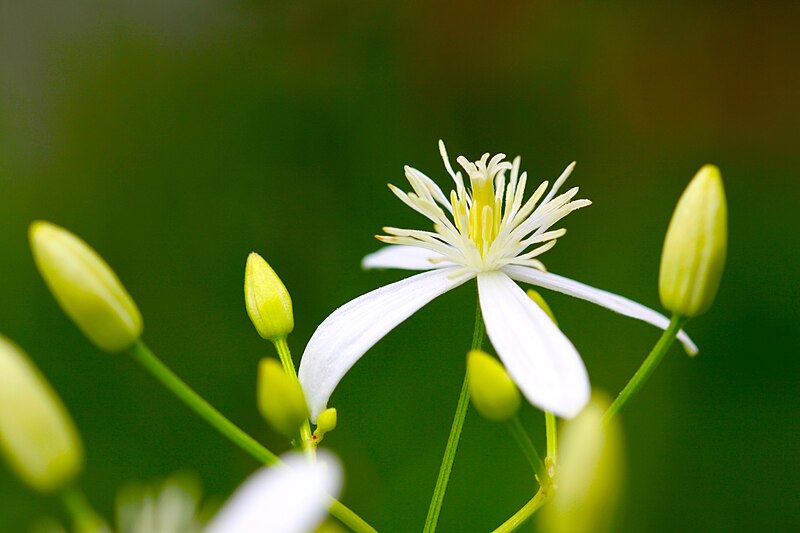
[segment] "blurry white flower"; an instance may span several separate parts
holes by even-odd
[[[532,404],[567,418],[576,415],[589,399],[590,387],[586,370],[576,349],[544,312],[513,280],[554,290],[604,306],[616,312],[665,328],[670,321],[656,312],[626,298],[548,272],[537,257],[554,246],[566,229],[549,229],[574,210],[591,204],[588,200],[574,200],[578,187],[556,196],[575,164],[569,165],[549,190],[546,181],[523,203],[527,174],[519,174],[519,157],[509,164],[502,153],[490,158],[488,153],[474,163],[461,156],[457,159],[470,179],[470,188],[466,188],[461,172],[453,172],[442,141],[439,148],[446,168],[456,185],[448,197],[431,179],[412,167],[404,168],[413,192],[406,193],[391,185],[392,191],[407,205],[433,222],[433,231],[385,228],[386,235],[377,238],[390,245],[364,258],[364,268],[395,268],[428,271],[372,291],[340,307],[317,328],[304,352],[298,374],[314,420],[324,410],[335,387],[357,360],[384,335],[434,298],[476,277],[481,308],[489,338],[512,378]],[[678,336],[689,352],[697,352],[697,348],[683,331]]]
[[[184,475],[173,475],[161,484],[155,486],[134,484],[129,485],[120,490],[117,499],[117,533],[200,533],[202,529],[201,510],[200,506],[201,490],[198,482],[191,477]]]
[[[240,486],[206,529],[204,533],[296,533],[313,532],[324,520],[333,497],[337,497],[341,489],[342,473],[338,460],[320,449],[315,462],[299,452],[288,453],[281,457],[282,463],[259,470]]]

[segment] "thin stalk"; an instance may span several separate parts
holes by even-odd
[[[297,375],[289,347],[285,336],[281,338],[273,339],[273,343],[278,353],[283,366],[287,374],[292,377],[295,381],[298,381]],[[311,457],[315,457],[315,447],[312,441],[312,435],[308,418],[300,429],[300,447]]]
[[[541,486],[542,485],[549,483],[549,474],[545,467],[545,465],[517,415],[514,415],[507,423],[510,432],[519,445],[531,466],[537,475]]]
[[[545,412],[547,451],[547,457],[552,461],[554,468],[557,463],[557,424],[555,415],[549,412]]]
[[[513,515],[501,525],[492,532],[494,533],[509,533],[514,531],[521,526],[541,507],[550,499],[552,492],[543,490],[541,487],[540,489],[529,502],[528,502]]]
[[[653,373],[671,346],[682,327],[687,322],[688,318],[673,315],[667,328],[662,334],[655,346],[637,371],[606,412],[604,416],[604,421],[607,422],[622,410],[625,406],[646,382]]]
[[[142,341],[139,341],[130,348],[129,353],[147,370],[179,399],[228,439],[265,465],[271,465],[277,462],[278,458],[274,453],[267,449],[229,420],[190,387],[165,365]]]
[[[166,366],[142,341],[138,341],[129,350],[130,355],[135,359],[159,381],[179,399],[224,436],[260,462],[266,465],[272,465],[279,461],[278,457],[229,420],[192,389]],[[331,514],[356,533],[378,533],[370,525],[338,500],[332,499],[329,510]]]
[[[557,421],[555,415],[549,412],[545,412],[546,432],[546,439],[547,455],[545,458],[545,465],[547,473],[551,480],[555,479],[557,472],[558,459],[557,452],[557,445],[558,441],[557,436]]]
[[[64,489],[60,494],[62,502],[71,517],[76,529],[79,533],[91,533],[100,532],[105,523],[94,510],[85,494],[77,486],[72,486]]]
[[[469,386],[468,375],[465,374],[444,455],[442,461],[423,530],[424,533],[431,533],[435,531],[455,458],[459,441],[469,404]],[[480,349],[482,345],[485,331],[478,301],[476,312],[472,344],[472,349]]]

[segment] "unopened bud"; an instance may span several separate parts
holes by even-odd
[[[560,436],[559,465],[556,482],[557,491],[552,501],[541,510],[540,519],[541,530],[550,533],[601,533],[610,531],[622,484],[623,470],[622,436],[618,418],[610,418],[607,424],[603,422],[603,416],[609,404],[608,399],[597,393],[582,412],[573,420],[567,422]]]
[[[0,335],[0,449],[11,467],[21,479],[34,489],[43,492],[51,492],[63,488],[75,478],[83,467],[83,447],[73,421],[60,399],[47,381],[19,348]]]
[[[96,346],[107,352],[119,352],[129,347],[140,338],[142,331],[142,317],[135,303],[108,264],[84,241],[66,229],[44,221],[37,221],[30,224],[29,239],[36,265],[53,295],[64,311]]]
[[[300,428],[306,421],[308,417],[308,410],[304,395],[300,385],[296,378],[288,374],[277,360],[269,358],[263,358],[259,364],[258,387],[257,393],[259,410],[267,422],[277,431],[289,437],[296,436]]]
[[[501,363],[482,350],[471,350],[467,356],[467,370],[472,403],[480,414],[486,418],[495,421],[506,421],[516,414],[520,405],[520,398],[519,391]]]
[[[705,313],[711,305],[717,292],[724,266],[727,247],[727,204],[719,169],[712,165],[705,165],[697,173],[681,196],[671,220],[664,243],[659,276],[659,291],[663,307],[680,316],[691,317]]]
[[[275,339],[287,336],[294,329],[294,323],[291,298],[283,283],[266,261],[258,253],[251,253],[247,260],[244,286],[246,307],[249,316],[261,337],[268,339]]]
[[[556,318],[550,307],[540,293],[532,289],[528,289],[527,292],[528,297],[536,303],[550,318],[557,326],[558,324]]]
[[[313,435],[317,444],[322,441],[326,433],[335,430],[337,423],[337,410],[334,408],[328,408],[319,415],[316,422],[316,428]]]

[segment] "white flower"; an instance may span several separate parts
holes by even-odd
[[[327,515],[328,508],[341,489],[342,475],[340,464],[333,456],[320,450],[315,461],[300,453],[291,452],[281,457],[282,463],[271,467],[265,467],[255,473],[240,486],[206,529],[204,533],[301,533],[314,531]]]
[[[405,167],[406,177],[414,191],[406,193],[390,184],[392,191],[407,205],[433,222],[433,231],[383,228],[387,235],[376,238],[390,245],[364,258],[363,268],[396,268],[427,271],[364,294],[336,310],[316,329],[302,357],[299,373],[313,419],[324,410],[335,387],[357,360],[384,335],[434,298],[476,277],[480,304],[489,339],[517,385],[531,403],[563,417],[574,417],[589,400],[590,388],[586,368],[573,345],[545,313],[512,280],[533,284],[589,301],[664,329],[670,322],[661,314],[623,297],[548,272],[537,257],[554,246],[566,229],[549,229],[572,211],[591,204],[587,199],[574,200],[578,187],[556,196],[574,167],[574,163],[567,167],[548,192],[548,182],[543,182],[523,204],[527,173],[519,174],[519,156],[510,164],[501,153],[489,159],[489,153],[473,164],[463,157],[456,159],[469,177],[470,189],[465,186],[461,171],[454,173],[441,140],[439,146],[445,166],[456,185],[448,198],[431,179],[416,169]],[[682,330],[678,337],[691,354],[698,350]]]

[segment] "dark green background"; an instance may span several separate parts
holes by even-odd
[[[660,308],[656,283],[661,242],[675,202],[695,171],[708,161],[722,168],[730,210],[729,257],[719,296],[710,312],[687,326],[702,351],[695,360],[675,349],[623,418],[627,443],[627,491],[619,531],[797,531],[800,525],[797,499],[800,365],[798,361],[798,132],[800,81],[797,3],[677,2],[437,2],[355,3],[326,1],[262,2],[1,2],[0,22],[0,331],[23,346],[61,392],[84,436],[89,458],[82,484],[99,509],[110,512],[115,488],[131,479],[149,480],[183,468],[198,472],[209,494],[225,495],[256,465],[169,396],[129,359],[103,354],[88,343],[57,307],[35,271],[25,238],[28,222],[39,217],[67,226],[93,244],[118,272],[145,315],[145,338],[162,358],[224,412],[278,452],[286,448],[261,422],[254,405],[256,363],[274,350],[254,332],[243,307],[242,281],[247,252],[260,251],[280,274],[294,298],[297,328],[289,340],[297,360],[316,325],[338,305],[404,274],[360,272],[359,259],[379,245],[371,236],[384,225],[422,227],[425,222],[394,198],[384,184],[404,185],[402,166],[410,163],[448,186],[435,141],[443,137],[452,154],[477,158],[485,151],[523,155],[523,167],[536,179],[552,179],[573,159],[579,164],[571,180],[595,205],[567,218],[568,236],[543,258],[551,270]],[[448,432],[470,340],[476,289],[472,283],[433,302],[378,344],[346,377],[333,397],[341,425],[326,441],[346,463],[348,479],[344,500],[382,531],[420,530]],[[470,413],[441,519],[441,531],[488,531],[514,512],[535,490],[526,463],[504,430]],[[582,353],[595,387],[618,392],[659,335],[656,329],[567,297],[546,294],[564,329]],[[43,512],[62,517],[58,502],[30,492],[0,468],[0,532],[18,532]],[[521,414],[539,443],[543,437],[541,413],[527,405]]]

